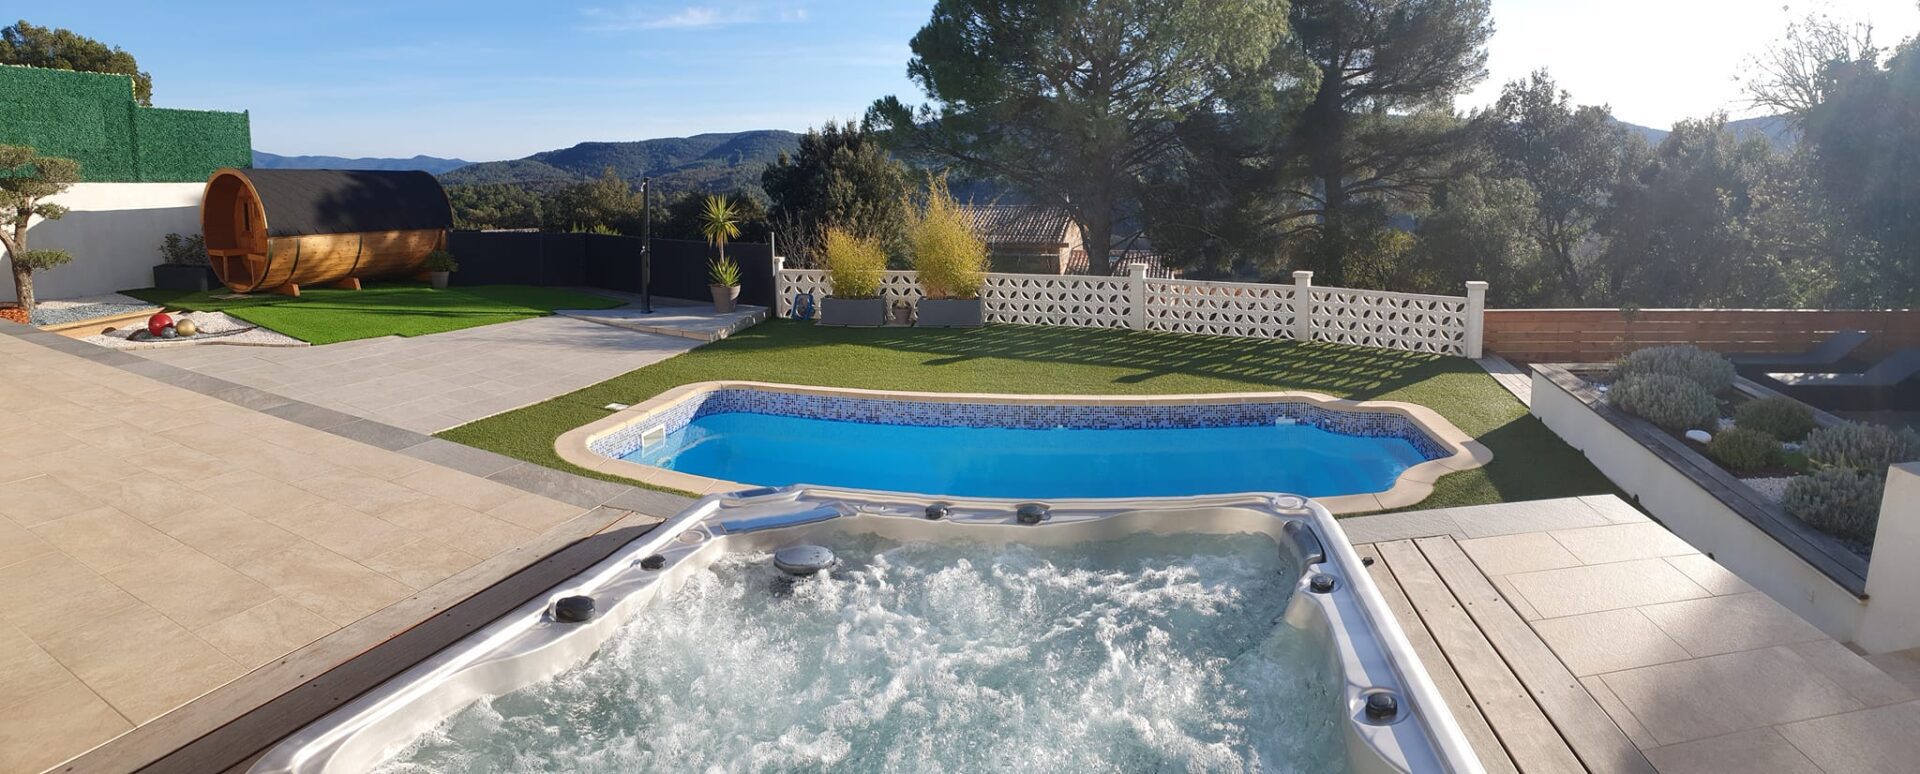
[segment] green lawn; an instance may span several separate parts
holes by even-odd
[[[906,329],[835,329],[775,319],[724,340],[561,397],[440,433],[443,438],[583,475],[603,476],[563,463],[552,450],[558,435],[606,415],[607,402],[637,403],[677,385],[707,380],[743,379],[816,385],[926,391],[1081,394],[1207,393],[1301,389],[1352,398],[1406,401],[1430,406],[1488,446],[1496,454],[1492,465],[1443,478],[1423,508],[1606,493],[1612,485],[1580,455],[1527,413],[1524,407],[1470,360],[1329,345],[1137,332],[996,325],[974,330]]]
[[[389,335],[417,336],[548,315],[557,309],[601,309],[621,306],[624,302],[606,297],[553,288],[507,285],[463,287],[437,291],[422,283],[380,283],[358,291],[326,288],[303,288],[301,297],[260,294],[234,299],[217,298],[232,292],[224,288],[197,293],[149,289],[126,291],[128,295],[173,309],[219,311],[317,345]]]

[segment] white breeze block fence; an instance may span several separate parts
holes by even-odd
[[[1310,271],[1296,271],[1292,285],[1147,278],[1144,267],[1135,265],[1122,277],[1068,275],[988,273],[981,291],[987,322],[1045,326],[1107,328],[1325,342],[1475,358],[1482,355],[1485,282],[1468,282],[1462,297],[1363,290],[1312,286]],[[817,300],[830,294],[824,270],[785,269],[783,257],[774,260],[776,315],[789,316],[795,296],[810,292]],[[914,271],[886,271],[880,293],[889,302],[917,302],[923,294]]]

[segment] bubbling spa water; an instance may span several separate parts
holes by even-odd
[[[627,623],[593,658],[547,682],[470,705],[386,763],[381,772],[522,771],[1253,771],[1320,772],[1345,770],[1340,691],[1324,639],[1279,622],[1299,574],[1265,536],[1139,536],[1060,549],[948,542],[892,544],[869,538],[843,538],[834,543],[841,567],[797,581],[775,571],[765,553],[723,557]]]

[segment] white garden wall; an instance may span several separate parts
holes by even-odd
[[[1466,295],[1458,297],[1312,286],[1312,272],[1294,272],[1294,285],[1147,278],[1143,266],[1134,265],[1126,276],[1101,276],[989,273],[980,292],[987,322],[1046,326],[1108,328],[1315,341],[1480,358],[1486,282],[1466,282]],[[796,294],[811,293],[817,300],[830,294],[826,271],[783,268],[782,259],[774,258],[776,315],[788,316]],[[914,271],[887,271],[882,279],[881,294],[886,300],[915,302],[923,295]]]
[[[71,210],[60,221],[33,220],[28,230],[30,249],[63,249],[74,255],[73,263],[35,274],[34,287],[39,299],[71,298],[153,286],[152,267],[161,262],[159,247],[166,233],[197,234],[200,230],[199,208],[204,188],[203,183],[79,183],[66,192],[49,200]],[[15,296],[9,272],[0,275],[0,300],[13,300]]]

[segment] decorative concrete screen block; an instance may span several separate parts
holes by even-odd
[[[1109,328],[1241,337],[1321,341],[1424,353],[1479,357],[1485,282],[1467,282],[1467,296],[1448,296],[1318,287],[1311,284],[1311,272],[1296,272],[1294,285],[1147,278],[1142,270],[1118,277],[989,273],[981,291],[987,322],[1047,326]],[[795,296],[812,292],[816,301],[830,293],[823,271],[776,269],[777,315],[789,315]],[[918,304],[922,296],[915,271],[888,271],[882,282],[881,295],[890,305],[898,301]]]

